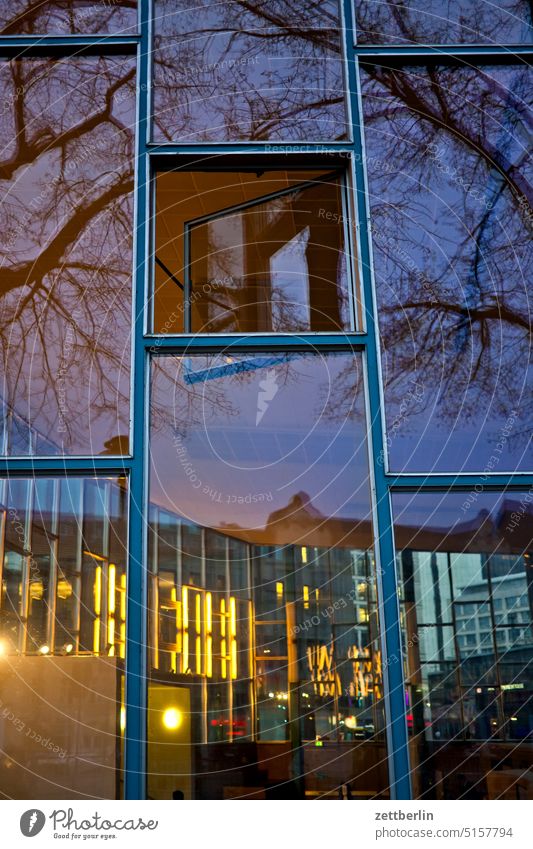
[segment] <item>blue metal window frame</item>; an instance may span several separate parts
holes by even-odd
[[[270,335],[201,337],[174,336],[155,337],[148,332],[150,263],[150,176],[155,159],[173,159],[179,156],[276,153],[276,143],[177,144],[157,144],[150,142],[152,0],[139,0],[137,35],[49,36],[0,36],[0,58],[92,54],[137,55],[137,124],[135,179],[132,381],[132,454],[127,457],[0,458],[0,475],[18,476],[121,474],[129,478],[129,544],[126,661],[126,716],[124,782],[126,799],[144,799],[146,794],[146,617],[147,605],[146,533],[148,464],[148,368],[153,353],[217,350],[231,344],[236,350],[293,350],[311,345],[324,350],[363,350],[366,363],[371,478],[374,504],[375,544],[381,602],[380,619],[383,656],[402,658],[401,636],[391,504],[392,492],[467,490],[482,483],[486,490],[523,489],[533,486],[533,473],[503,473],[391,474],[377,460],[386,447],[376,298],[372,270],[372,249],[364,147],[364,136],[358,66],[360,57],[367,63],[410,64],[433,60],[443,63],[466,60],[474,65],[489,61],[499,64],[531,60],[533,47],[521,45],[491,46],[439,45],[408,46],[356,45],[352,0],[341,0],[348,107],[351,123],[351,141],[326,143],[305,142],[306,152],[317,154],[336,152],[351,160],[358,239],[357,250],[362,291],[365,307],[365,329],[361,332],[330,334]],[[403,663],[385,664],[384,681],[391,798],[411,799]],[[297,159],[303,144],[286,142],[278,146]]]

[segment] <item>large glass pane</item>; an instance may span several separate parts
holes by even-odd
[[[3,235],[0,278],[1,417],[3,421],[0,452],[10,454],[121,454],[128,450],[131,306],[133,149],[135,118],[135,59],[101,58],[85,56],[64,60],[22,59],[0,65],[0,87],[3,117],[0,123],[0,217]]]
[[[354,319],[350,223],[354,218],[347,213],[348,199],[343,176],[340,171],[317,170],[238,172],[167,172],[158,174],[156,184],[156,232],[154,318],[155,331],[163,333],[196,332],[204,333],[328,331],[332,332],[353,329]]]
[[[0,35],[18,35],[44,34],[51,35],[104,33],[127,34],[137,31],[137,0],[38,0],[0,0]]]
[[[339,7],[338,0],[276,0],[267,4],[260,0],[188,3],[181,0],[154,0],[154,137],[157,142],[252,141],[279,140],[334,141],[345,138],[349,131],[345,103]]]
[[[531,771],[533,764],[533,492],[474,492],[393,494],[393,506],[405,645],[408,717],[414,790],[418,798],[533,798]]]
[[[156,358],[152,371],[151,450],[150,647],[148,789],[151,798],[337,798],[344,791],[363,798],[388,797],[384,730],[382,664],[379,645],[361,356],[353,354],[233,354],[229,349],[225,355]]]
[[[528,287],[532,272],[530,135],[531,73],[527,66],[472,67],[454,66],[393,70],[378,66],[364,68],[363,85],[369,181],[375,270],[382,343],[389,458],[393,470],[509,471],[532,468],[531,422],[533,414],[530,293]]]
[[[411,0],[407,3],[403,0],[354,0],[355,4],[357,27],[358,42],[375,44],[392,43],[409,45],[414,43],[445,44],[455,43],[476,44],[513,44],[530,43],[532,39],[531,18],[531,3],[526,0],[499,0],[495,3],[482,0]]]
[[[18,799],[118,798],[121,794],[122,735],[124,712],[122,697],[125,650],[127,530],[127,493],[125,479],[6,479],[0,482],[0,562],[1,578],[0,611],[0,796]]]

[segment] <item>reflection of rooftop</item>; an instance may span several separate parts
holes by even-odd
[[[432,527],[426,523],[423,527],[404,525],[396,522],[395,527],[396,544],[398,549],[409,549],[421,551],[475,553],[521,554],[532,546],[531,539],[531,530],[533,519],[533,504],[529,504],[524,508],[521,502],[506,499],[498,513],[494,516],[486,510],[480,510],[476,516],[464,522],[458,523],[452,527]],[[511,528],[513,513],[522,514],[522,520]]]
[[[372,547],[372,531],[370,519],[328,517],[315,508],[309,495],[304,492],[299,492],[292,496],[286,507],[276,510],[269,515],[264,529],[249,530],[236,524],[226,525],[219,530],[251,543],[270,545],[287,545],[291,544],[324,547],[335,547],[367,549]]]

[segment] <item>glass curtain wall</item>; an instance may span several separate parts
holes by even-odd
[[[3,238],[0,247],[0,533],[2,581],[0,599],[0,794],[11,798],[80,798],[532,798],[530,705],[532,488],[530,267],[531,263],[531,10],[526,0],[406,3],[354,0],[191,3],[173,0],[104,3],[0,1],[0,210]]]

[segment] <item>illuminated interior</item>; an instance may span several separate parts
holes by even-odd
[[[377,642],[377,616],[373,557],[371,551],[313,546],[287,546],[277,550],[274,546],[254,545],[227,534],[193,525],[177,516],[153,507],[151,524],[150,633],[152,680],[189,691],[191,704],[191,750],[194,760],[192,794],[198,797],[238,794],[237,777],[249,786],[247,793],[260,795],[282,778],[290,752],[298,758],[306,797],[336,791],[344,781],[353,780],[354,759],[363,744],[384,749],[381,658]],[[217,780],[216,761],[222,755],[214,744],[239,744],[242,767]],[[166,798],[183,786],[175,772],[163,782],[159,764],[150,766],[151,787]],[[322,749],[323,777],[309,776],[309,767],[319,759]]]
[[[111,798],[120,793],[121,734],[125,730],[122,685],[126,635],[126,509],[127,491],[124,479],[40,478],[32,480],[18,478],[0,481],[1,509],[0,693],[4,730],[0,768],[0,790],[18,798],[54,798],[68,793],[77,799],[93,793],[97,785],[103,794]]]

